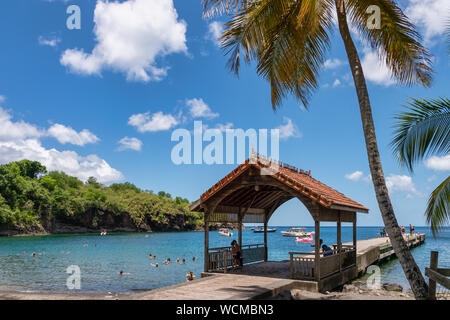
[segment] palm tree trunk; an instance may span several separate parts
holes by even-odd
[[[393,210],[386,185],[379,154],[376,138],[370,102],[365,79],[358,53],[350,34],[347,22],[346,10],[344,0],[335,0],[337,12],[340,33],[344,42],[356,89],[359,103],[367,152],[372,179],[380,211],[388,234],[395,253],[399,260],[407,279],[416,298],[427,298],[428,287],[419,268],[416,263],[403,237]]]

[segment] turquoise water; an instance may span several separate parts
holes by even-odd
[[[9,289],[23,291],[66,291],[67,267],[71,265],[79,265],[81,272],[81,292],[134,292],[142,290],[149,290],[186,281],[185,276],[191,269],[198,278],[203,270],[203,249],[204,239],[203,232],[172,232],[170,233],[133,233],[111,234],[106,236],[94,235],[60,235],[29,237],[0,238],[0,289]],[[416,227],[416,232],[425,232],[428,236],[425,244],[411,250],[422,271],[429,263],[430,250],[439,250],[439,266],[450,267],[450,228],[446,228],[438,239],[433,238],[428,228]],[[280,231],[288,228],[279,226],[276,232],[268,234],[269,252],[269,260],[284,260],[289,258],[288,251],[312,251],[311,244],[296,243],[295,239],[281,236]],[[400,265],[396,259],[383,265],[381,271],[382,282],[396,282],[408,287]],[[243,244],[263,243],[263,234],[254,233],[249,230],[243,230]],[[321,238],[328,244],[336,243],[336,228],[321,226]],[[375,238],[381,227],[358,227],[358,239]],[[210,232],[210,247],[228,246],[232,239],[219,236],[217,232]],[[352,227],[342,226],[342,242],[352,241]],[[186,258],[186,264],[174,263],[177,258]],[[158,255],[156,260],[148,260],[149,253]],[[172,263],[166,266],[162,263],[167,258],[171,258]],[[117,273],[121,270],[130,274],[121,276]],[[152,267],[151,262],[160,264],[158,268]],[[32,252],[37,253],[35,257],[30,256]],[[314,231],[310,226],[307,231]],[[233,238],[237,238],[236,230]],[[197,257],[194,262],[191,257]]]

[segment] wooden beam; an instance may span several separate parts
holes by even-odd
[[[334,204],[330,206],[331,209],[340,210],[349,211],[353,212],[368,213],[369,211],[368,209],[364,209],[360,208],[351,207],[340,205],[339,205]]]
[[[240,207],[218,205],[215,210],[215,213],[232,213],[239,214],[239,211]],[[264,214],[265,212],[265,210],[264,209],[252,208],[248,208],[247,213],[252,214]]]
[[[205,220],[204,231],[204,272],[208,272],[209,264],[209,224],[207,220]]]
[[[435,282],[437,282],[443,286],[448,289],[450,288],[450,279],[441,274],[436,271],[429,268],[425,268],[425,274],[430,278],[430,282],[432,280]],[[435,295],[434,298],[435,300]]]
[[[341,238],[341,215],[339,211],[338,215],[337,228],[337,243],[339,258],[339,272],[341,272],[342,268],[342,263],[341,256],[342,252],[341,251],[342,247]]]
[[[268,258],[268,253],[267,236],[267,226],[268,222],[267,219],[267,215],[266,213],[264,220],[264,253],[264,261],[267,262]]]
[[[315,220],[315,254],[314,273],[315,279],[318,283],[320,280],[320,222],[319,220]]]
[[[427,272],[430,273],[430,271],[434,271],[437,269],[438,261],[438,252],[436,251],[431,251],[430,260],[430,269],[426,268],[425,274],[429,277],[429,282],[428,299],[431,300],[436,300],[436,278],[429,275]]]
[[[243,216],[240,212],[238,215],[238,239],[239,245],[242,249],[242,224]]]

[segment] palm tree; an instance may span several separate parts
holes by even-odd
[[[392,144],[394,153],[398,159],[400,164],[407,167],[412,172],[415,163],[430,155],[448,155],[450,151],[450,101],[447,97],[438,99],[411,99],[410,105],[406,107],[407,109],[396,116],[397,121],[395,125],[395,134]],[[426,218],[431,227],[434,236],[436,236],[440,229],[450,221],[449,215],[450,199],[450,175],[434,190],[430,196],[425,213]]]
[[[224,13],[232,15],[221,38],[222,47],[226,49],[229,56],[228,66],[238,75],[240,65],[241,51],[247,63],[253,60],[257,60],[257,73],[268,81],[271,87],[271,102],[274,109],[280,106],[283,98],[292,93],[307,109],[310,96],[318,86],[317,79],[329,46],[329,35],[333,29],[333,12],[336,13],[340,34],[344,43],[358,98],[370,170],[377,200],[386,229],[393,247],[416,298],[425,298],[427,294],[427,285],[403,238],[395,216],[386,185],[379,154],[368,91],[360,59],[349,29],[348,19],[363,39],[372,46],[390,69],[394,77],[402,84],[411,85],[417,83],[428,87],[431,81],[430,54],[420,43],[421,38],[414,27],[395,2],[390,0],[203,0],[205,17]],[[380,7],[381,29],[369,28],[367,9],[373,5]]]

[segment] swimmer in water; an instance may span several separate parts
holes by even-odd
[[[150,253],[148,258],[151,259],[153,259],[153,257],[151,253]]]
[[[184,263],[185,265],[186,261],[183,257],[182,262],[183,265]]]
[[[88,244],[84,244],[84,247],[88,247]]]
[[[192,271],[191,270],[189,274],[186,274],[186,281],[189,282],[194,280],[195,278],[195,274],[194,276]]]
[[[158,263],[153,264],[155,263],[151,263],[150,265],[157,268],[159,266]]]
[[[36,253],[34,252],[30,255],[33,257],[37,256],[36,255]]]
[[[195,261],[197,259],[194,257],[193,256],[192,261]]]
[[[123,270],[120,270],[119,274],[122,275],[128,275],[131,273],[124,273]]]
[[[176,261],[176,263],[179,263],[180,262],[180,258],[177,258]]]

